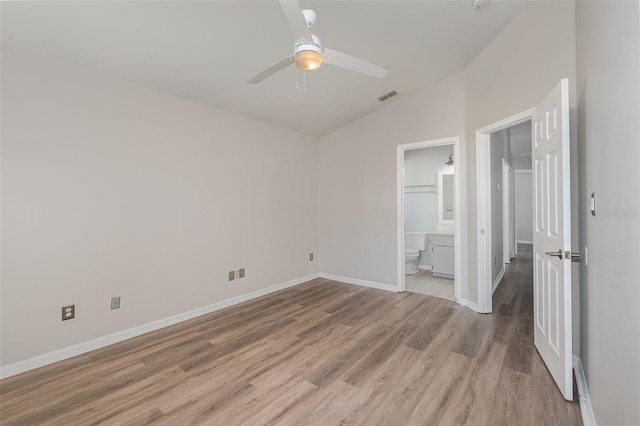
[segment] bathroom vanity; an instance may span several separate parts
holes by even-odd
[[[454,237],[454,233],[451,231],[441,231],[435,230],[429,232],[429,244],[431,255],[432,272],[434,276],[453,279],[455,275]]]

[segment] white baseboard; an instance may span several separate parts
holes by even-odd
[[[396,286],[370,281],[347,277],[323,273],[319,273],[320,277],[323,278],[341,282],[351,284],[367,287],[388,291],[393,292],[398,292],[398,287]]]
[[[581,359],[574,355],[573,358],[573,366],[577,384],[579,401],[583,424],[585,426],[596,426],[596,424],[593,409],[588,391],[586,379]]]
[[[465,299],[461,298],[457,300],[457,303],[462,306],[466,307],[476,312],[480,312],[480,310],[479,305],[475,302]]]
[[[517,240],[517,244],[533,244],[533,241]]]
[[[147,333],[225,308],[290,287],[318,278],[320,274],[312,274],[253,292],[221,301],[210,305],[135,327],[54,351],[22,361],[0,367],[0,379],[12,376],[85,353]]]
[[[492,284],[492,294],[494,293],[501,281],[505,274],[505,270],[504,265],[503,267],[495,279]]]
[[[430,271],[432,270],[432,266],[430,265],[418,265],[417,268],[421,270],[425,270]]]

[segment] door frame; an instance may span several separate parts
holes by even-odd
[[[490,144],[490,134],[508,128],[526,121],[531,120],[535,107],[525,111],[476,130],[476,144],[477,154],[476,159],[477,207],[477,250],[478,254],[477,271],[478,311],[482,313],[492,313],[492,257],[491,253],[492,245],[491,230],[491,167]]]
[[[502,162],[502,192],[503,214],[503,264],[509,264],[514,255],[514,250],[512,250],[515,244],[514,242],[515,234],[514,224],[515,224],[513,203],[514,193],[513,189],[514,183],[513,174],[513,170],[510,164],[503,157]]]
[[[404,162],[405,152],[411,150],[449,145],[453,145],[454,168],[454,227],[455,231],[454,240],[455,271],[454,284],[454,295],[457,303],[461,304],[461,274],[464,260],[461,255],[461,224],[462,220],[460,207],[461,197],[461,172],[464,161],[461,157],[459,136],[439,139],[397,145],[397,230],[397,287],[399,292],[405,292],[404,249],[404,233],[405,223],[404,206],[405,202],[404,191]]]

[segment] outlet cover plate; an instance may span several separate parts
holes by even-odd
[[[75,318],[75,304],[64,306],[62,308],[62,321],[70,320],[71,319]]]
[[[241,268],[240,270],[239,268],[239,278],[244,278],[245,276],[245,268]]]
[[[111,298],[111,307],[110,305],[111,310],[119,309],[120,307],[120,301],[121,297],[119,296],[115,296]]]
[[[228,277],[228,281],[233,281],[235,278],[235,271],[229,271]]]

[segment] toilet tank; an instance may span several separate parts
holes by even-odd
[[[405,234],[404,243],[405,249],[412,249],[422,251],[426,250],[427,246],[427,232],[406,232]]]

